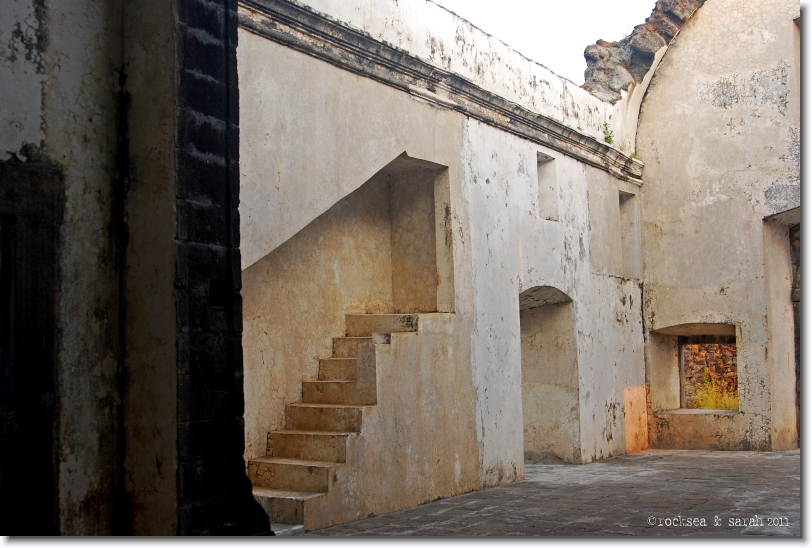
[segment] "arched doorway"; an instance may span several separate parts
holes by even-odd
[[[521,330],[524,451],[525,463],[581,463],[580,440],[579,385],[572,299],[566,294],[551,286],[536,286],[521,293],[519,298]]]

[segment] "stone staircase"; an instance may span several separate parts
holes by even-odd
[[[285,429],[268,432],[266,456],[249,460],[248,475],[252,482],[254,498],[264,507],[272,523],[299,524],[310,530],[308,515],[328,510],[327,499],[347,475],[347,468],[358,464],[347,460],[347,447],[350,436],[362,436],[364,410],[377,404],[375,345],[390,343],[390,333],[417,332],[418,315],[409,314],[371,314],[367,315],[346,315],[346,336],[333,339],[333,357],[319,360],[318,380],[302,382],[302,403],[287,404],[285,412]],[[317,523],[324,523],[324,516],[320,516]]]

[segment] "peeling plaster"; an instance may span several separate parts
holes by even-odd
[[[697,92],[700,102],[708,102],[717,107],[726,109],[738,103],[745,105],[770,105],[776,107],[781,115],[786,115],[786,111],[789,91],[788,86],[788,66],[786,62],[782,61],[773,67],[755,72],[745,76],[734,74],[730,76],[720,77],[714,83],[697,83]]]
[[[0,97],[4,97],[0,105],[0,161],[8,160],[12,156],[23,162],[26,158],[22,150],[26,144],[39,147],[45,135],[45,122],[43,114],[43,96],[45,83],[48,77],[44,69],[43,52],[47,44],[45,28],[45,8],[42,0],[15,0],[4,5],[4,13],[0,21]]]

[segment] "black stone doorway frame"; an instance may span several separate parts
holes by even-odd
[[[178,533],[182,535],[211,534],[260,534],[269,532],[268,516],[253,499],[243,460],[244,449],[241,272],[239,229],[239,105],[236,50],[237,42],[237,0],[176,0],[177,99],[176,104],[176,268],[174,290],[177,317],[178,419],[177,455]]]

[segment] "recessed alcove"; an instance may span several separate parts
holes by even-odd
[[[537,286],[522,292],[519,297],[520,311],[522,366],[522,392],[524,455],[526,463],[581,463],[579,413],[579,391],[577,357],[572,300],[566,294],[551,286]]]
[[[738,371],[736,361],[736,326],[732,324],[687,323],[658,329],[649,333],[649,343],[648,378],[652,410],[655,412],[685,408],[696,408],[695,395],[696,387],[704,384],[704,367],[711,362],[714,369],[709,374],[718,384],[725,373],[724,386],[736,385],[736,397],[738,401]],[[730,353],[731,343],[733,347],[733,362],[720,366],[720,373],[716,372],[716,362],[714,356],[707,356],[710,348],[712,353]],[[729,374],[732,370],[737,375],[734,381]],[[686,354],[688,358],[688,363],[686,368]]]
[[[559,221],[559,208],[557,166],[554,158],[541,152],[537,152],[537,170],[538,190],[539,214],[542,219],[553,221]]]

